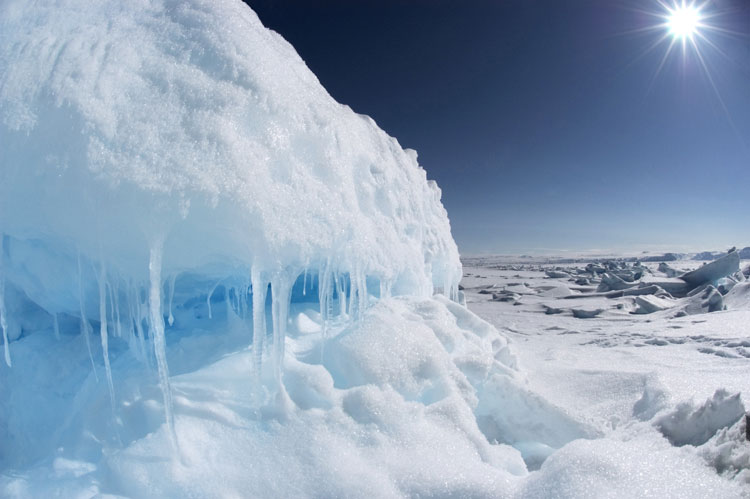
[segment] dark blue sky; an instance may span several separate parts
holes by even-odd
[[[281,33],[295,48],[335,99],[373,117],[380,127],[419,154],[420,163],[439,184],[461,253],[546,253],[597,248],[687,250],[750,245],[750,0],[713,0],[703,11],[716,16],[704,22],[738,33],[730,36],[704,31],[721,53],[704,42],[700,45],[711,81],[693,52],[684,57],[676,48],[656,75],[669,40],[647,51],[664,33],[663,29],[633,32],[663,22],[646,12],[661,13],[657,0],[513,0],[444,2],[439,0],[317,1],[248,0],[265,25]]]

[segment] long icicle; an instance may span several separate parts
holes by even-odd
[[[288,317],[292,282],[288,274],[282,272],[275,275],[271,282],[272,298],[273,341],[274,376],[277,388],[281,389],[281,379],[283,371],[283,366],[285,354],[285,345],[286,329]]]
[[[120,313],[119,294],[119,283],[114,289],[110,282],[108,286],[112,306],[112,299],[114,308],[113,311],[113,319],[115,322],[115,330],[117,338],[122,338],[122,326]]]
[[[4,345],[4,358],[8,367],[12,366],[9,347],[9,341],[7,331],[8,327],[6,318],[7,312],[5,306],[5,283],[3,263],[4,257],[4,234],[0,233],[0,327],[2,328]]]
[[[113,417],[116,417],[115,397],[111,369],[108,350],[108,323],[107,316],[106,267],[102,261],[101,269],[98,281],[99,293],[100,334],[104,362],[108,386],[110,397],[110,401]]]
[[[262,363],[263,345],[266,332],[265,311],[266,296],[268,287],[268,283],[256,265],[252,267],[251,274],[252,291],[253,339],[254,375],[257,393],[261,393],[262,379]]]
[[[149,292],[149,301],[150,321],[152,329],[155,355],[156,357],[160,384],[163,396],[166,423],[168,432],[175,450],[179,450],[174,421],[171,392],[166,354],[165,327],[162,311],[161,296],[161,276],[163,241],[159,239],[152,244],[150,249],[149,268],[150,287]]]
[[[222,278],[214,284],[214,285],[210,290],[207,296],[207,301],[206,299],[208,311],[208,318],[212,320],[212,312],[211,299],[215,291],[222,281],[224,279]]]
[[[81,331],[84,336],[89,356],[96,381],[98,382],[98,376],[95,364],[91,347],[90,334],[90,325],[87,318],[85,308],[85,298],[83,288],[83,283],[80,254],[78,254],[77,262],[78,266],[79,294],[79,302],[81,321]]]
[[[138,338],[139,349],[142,361],[150,368],[151,365],[150,358],[146,349],[142,322],[143,316],[141,306],[140,290],[134,285],[132,285],[133,302],[131,315],[133,315],[133,320]]]

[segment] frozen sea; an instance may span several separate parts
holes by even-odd
[[[732,394],[741,394],[738,399],[746,398],[750,388],[750,311],[744,303],[734,309],[676,317],[668,311],[637,315],[633,297],[606,298],[599,296],[570,299],[571,295],[596,294],[594,289],[578,286],[573,282],[577,271],[587,265],[585,257],[578,258],[574,264],[561,265],[562,258],[505,257],[465,258],[462,284],[468,308],[492,324],[506,336],[531,389],[579,420],[588,422],[601,432],[601,440],[568,445],[612,445],[611,453],[615,456],[620,445],[645,444],[639,459],[646,465],[643,471],[672,484],[681,479],[661,467],[664,460],[676,463],[690,455],[699,455],[722,476],[741,485],[747,496],[750,476],[747,468],[749,446],[742,421],[738,421],[733,444],[727,435],[730,431],[710,422],[733,404],[727,401]],[[683,260],[668,263],[681,272],[700,267],[700,262]],[[571,309],[601,311],[596,317],[583,319],[574,317]],[[513,300],[499,301],[492,296],[503,289],[514,293]],[[678,420],[686,434],[672,435],[668,422]],[[573,277],[551,278],[547,272],[556,269],[570,272]],[[639,490],[634,476],[627,496]],[[657,275],[657,264],[643,264]],[[550,458],[567,452],[565,447]]]

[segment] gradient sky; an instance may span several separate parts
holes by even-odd
[[[666,32],[665,28],[649,29],[665,21],[652,15],[664,12],[656,0],[500,0],[493,1],[389,0],[296,1],[282,0],[247,0],[266,26],[278,31],[291,43],[334,98],[371,117],[403,146],[418,150],[420,165],[441,185],[454,236],[462,253],[554,253],[563,250],[607,249],[685,251],[750,245],[750,0],[713,0],[704,8],[707,23],[736,33],[731,35],[703,30],[713,44],[699,43],[710,78],[696,56],[675,47],[657,74],[671,37],[648,51]]]

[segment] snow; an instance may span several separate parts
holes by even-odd
[[[531,497],[613,497],[641,495],[648,497],[697,497],[715,493],[709,487],[721,486],[720,496],[745,497],[750,489],[748,469],[750,446],[745,434],[750,346],[746,326],[750,313],[741,283],[726,294],[737,293],[738,299],[722,311],[701,310],[677,318],[674,312],[694,297],[666,300],[647,295],[669,307],[663,312],[635,314],[640,296],[615,295],[608,297],[589,291],[577,291],[575,302],[603,309],[596,318],[578,319],[570,311],[569,298],[549,299],[544,292],[554,285],[575,288],[570,279],[549,279],[545,260],[498,258],[465,261],[463,287],[469,308],[494,325],[507,337],[521,372],[526,375],[528,389],[598,433],[592,440],[575,440],[547,455],[538,472],[531,473],[519,490]],[[514,304],[492,300],[481,291],[488,286],[511,289],[520,281],[529,291]],[[571,275],[587,267],[584,261],[570,265]],[[656,263],[647,265],[654,281],[659,279]],[[696,267],[689,261],[674,264],[683,271]],[[545,309],[558,307],[561,313],[545,315]]]
[[[740,497],[750,480],[741,393],[747,393],[747,286],[740,274],[672,302],[662,296],[667,283],[685,287],[685,280],[659,276],[650,287],[642,269],[608,268],[621,291],[594,293],[604,267],[574,286],[578,269],[537,268],[512,271],[471,267],[459,293],[462,268],[437,185],[428,180],[413,151],[405,150],[371,120],[332,100],[287,41],[263,27],[251,9],[236,0],[89,2],[79,0],[7,1],[0,3],[0,313],[6,363],[0,364],[0,497],[622,497]],[[666,309],[634,315],[638,297]],[[716,310],[716,294],[730,310]],[[679,306],[693,315],[675,318]]]
[[[115,405],[109,348],[112,335],[123,336],[146,357],[144,335],[153,343],[168,425],[172,422],[163,315],[164,287],[168,283],[170,324],[173,293],[205,294],[205,282],[215,283],[206,297],[210,319],[212,297],[219,284],[235,296],[243,320],[253,310],[256,385],[264,350],[266,289],[271,285],[272,360],[280,380],[288,305],[294,285],[304,273],[315,272],[324,322],[328,322],[334,297],[349,296],[349,301],[338,299],[338,315],[360,314],[369,304],[369,294],[430,296],[434,290],[455,297],[461,266],[439,190],[417,163],[415,152],[404,150],[369,119],[332,100],[288,43],[262,26],[252,11],[239,2],[90,2],[75,0],[32,4],[5,1],[0,9],[0,142],[0,232],[3,238],[1,312],[6,364],[11,366],[11,341],[54,325],[61,314],[78,316],[91,353],[91,321],[98,322],[105,376]]]

